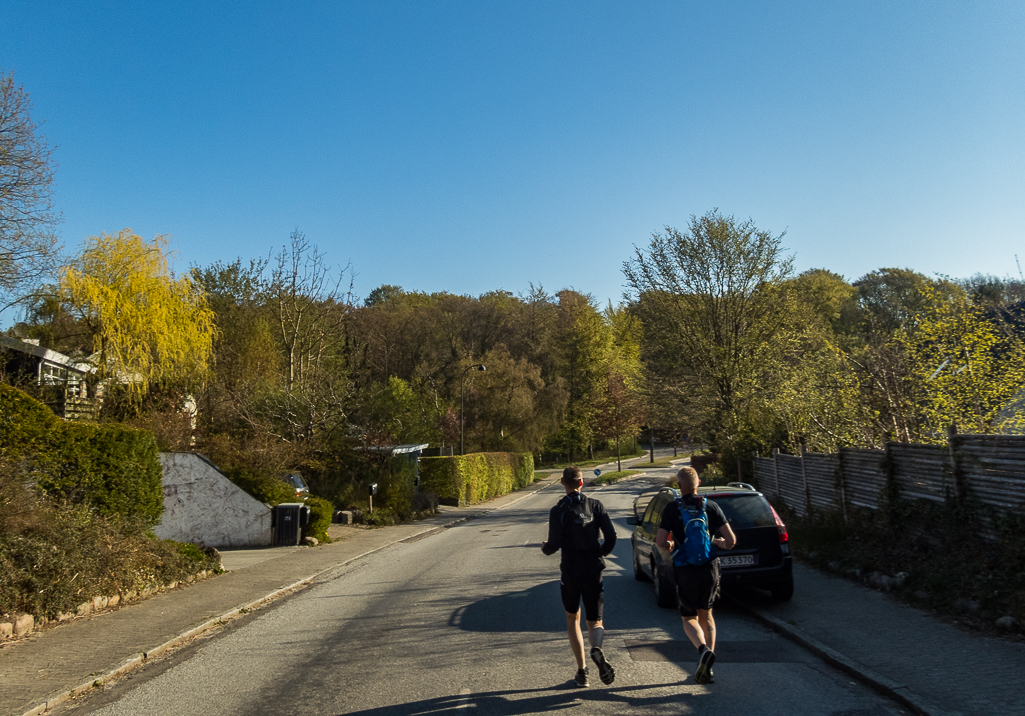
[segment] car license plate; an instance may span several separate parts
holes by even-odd
[[[755,563],[755,556],[751,554],[746,555],[736,555],[720,556],[721,566],[724,567],[753,566]]]

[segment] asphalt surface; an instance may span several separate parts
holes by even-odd
[[[418,540],[522,499],[526,493],[552,486],[553,477],[523,491],[498,498],[484,505],[447,509],[422,522],[372,530],[333,525],[338,541],[313,548],[281,548],[228,552],[223,556],[227,573],[108,612],[85,617],[0,645],[0,714],[24,715],[45,713],[68,699],[135,669],[150,659],[182,645],[276,599],[300,589],[339,568],[397,542]],[[733,602],[804,649],[879,691],[913,712],[928,714],[1025,714],[1025,700],[1021,696],[1021,674],[1025,672],[1025,645],[972,633],[860,585],[795,565],[795,596],[791,602],[777,603],[752,592]]]

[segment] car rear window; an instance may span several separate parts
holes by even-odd
[[[710,498],[721,508],[732,528],[739,529],[758,527],[770,527],[776,524],[770,506],[764,498],[756,494],[749,495],[717,495]]]

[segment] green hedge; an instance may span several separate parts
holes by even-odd
[[[0,384],[0,452],[15,459],[48,450],[51,433],[60,429],[62,422],[47,406],[20,390],[5,384]]]
[[[62,423],[62,429],[55,433],[50,456],[52,463],[37,478],[38,487],[51,496],[87,505],[103,517],[116,515],[138,518],[151,526],[159,523],[163,510],[162,473],[156,440],[152,433],[114,424]]]
[[[420,459],[421,489],[435,493],[442,504],[455,505],[475,504],[529,485],[533,482],[534,462],[532,453],[474,453],[464,456],[442,457],[425,457]]]
[[[151,527],[159,522],[163,511],[162,474],[156,441],[152,433],[116,424],[71,423],[60,420],[45,406],[21,391],[6,385],[0,385],[0,452],[13,459],[29,461],[31,475],[42,492],[57,499],[83,505],[102,516],[118,516],[140,520]]]

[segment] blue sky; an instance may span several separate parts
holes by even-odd
[[[1015,254],[1025,262],[1025,2],[876,2],[271,2],[77,3],[10,0],[0,7],[0,67],[28,90],[58,163],[56,195],[63,240],[73,250],[85,236],[130,227],[145,238],[169,233],[179,257],[176,268],[268,256],[298,227],[340,267],[351,263],[359,298],[385,282],[420,291],[472,294],[502,289],[518,294],[539,283],[551,292],[567,287],[592,294],[600,304],[623,296],[622,263],[653,233],[715,208],[781,233],[798,269],[827,268],[851,280],[880,267],[908,267],[926,274],[1018,276]]]

